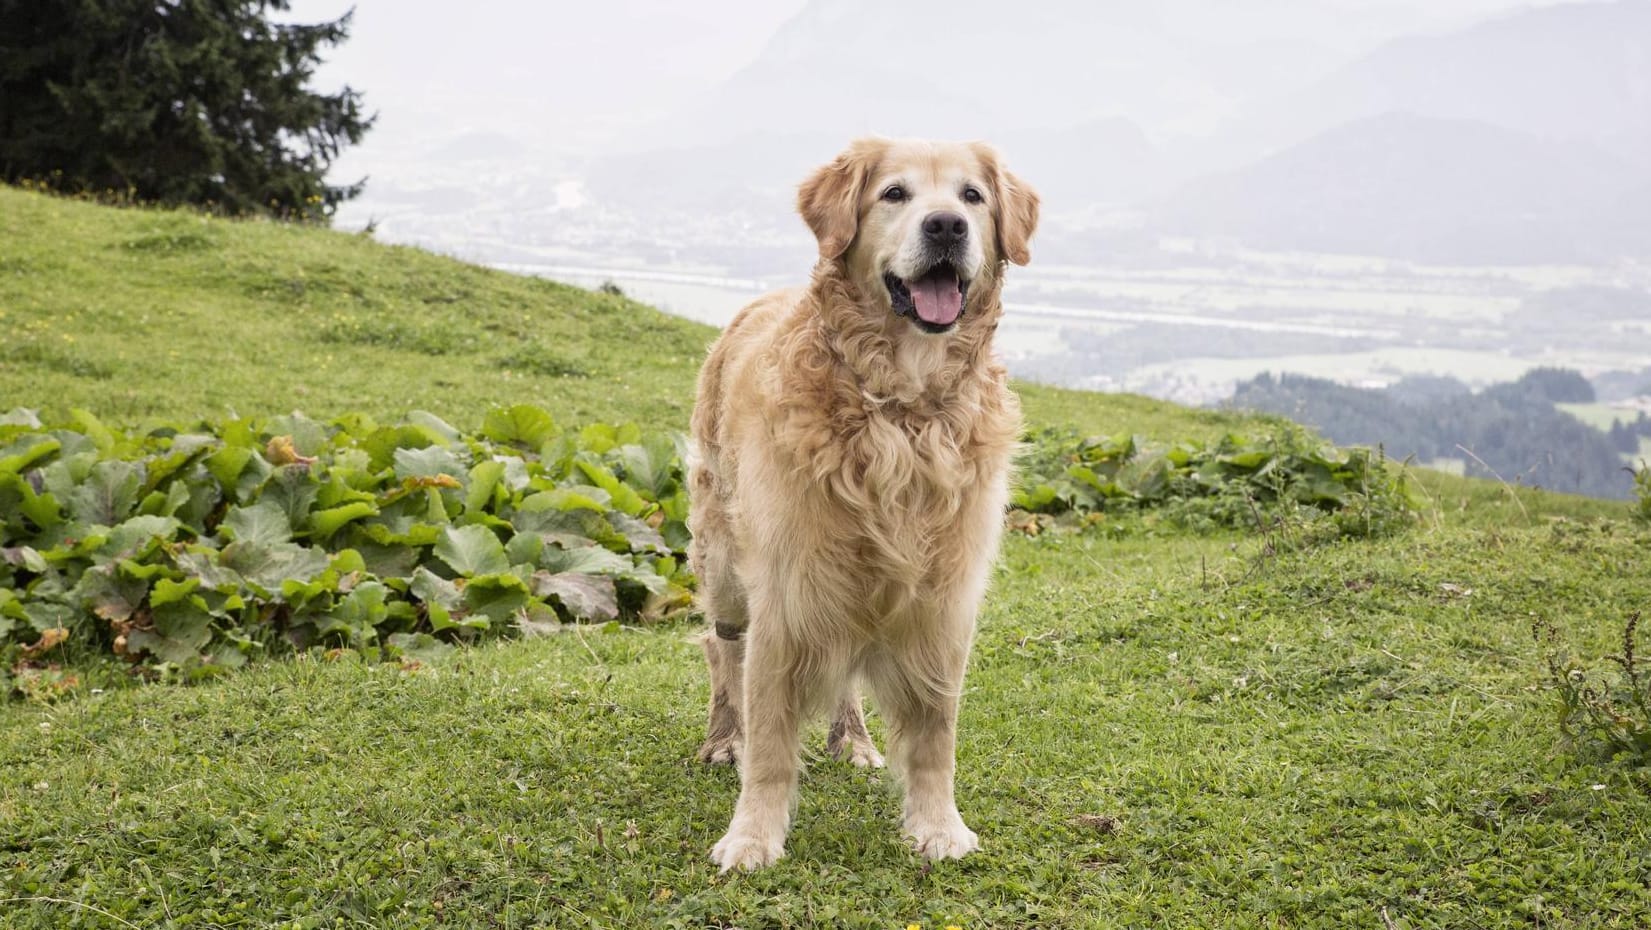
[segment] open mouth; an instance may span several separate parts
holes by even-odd
[[[896,314],[909,317],[925,332],[941,333],[950,329],[961,316],[969,282],[961,277],[953,266],[945,261],[932,267],[920,277],[907,281],[891,273],[885,273],[884,278]]]

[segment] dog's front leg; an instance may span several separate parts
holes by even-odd
[[[885,667],[873,682],[879,705],[889,726],[889,747],[892,764],[905,783],[904,830],[918,852],[929,859],[957,859],[979,848],[978,836],[966,826],[957,809],[954,794],[956,727],[963,674],[967,659],[967,647],[946,643],[937,654],[908,656],[917,661],[901,666]]]
[[[742,787],[728,831],[712,849],[712,857],[723,872],[735,868],[754,869],[767,866],[782,856],[800,767],[800,725],[809,682],[795,673],[795,647],[785,638],[784,623],[757,623],[749,631],[745,652],[744,699],[745,744],[738,758]]]

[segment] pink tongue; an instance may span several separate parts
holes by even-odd
[[[909,283],[908,286],[917,315],[926,322],[937,325],[948,325],[954,322],[961,313],[962,295],[955,278],[945,275],[934,275]]]

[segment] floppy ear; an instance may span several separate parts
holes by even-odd
[[[883,147],[881,140],[861,139],[854,142],[830,163],[816,170],[799,188],[797,204],[799,212],[817,239],[821,257],[835,260],[848,249],[858,231],[860,198]]]
[[[1030,259],[1029,243],[1038,223],[1040,199],[1032,188],[1002,166],[996,152],[988,146],[977,144],[976,151],[988,168],[995,188],[994,206],[1000,256],[1018,265],[1027,265]]]
[[[999,176],[999,191],[1001,207],[999,235],[1002,254],[1015,264],[1025,266],[1030,260],[1029,243],[1038,223],[1040,200],[1036,192],[1012,173],[1002,170]]]

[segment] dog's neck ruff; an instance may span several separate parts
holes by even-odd
[[[969,302],[956,326],[944,334],[928,334],[857,285],[845,272],[840,262],[823,260],[815,268],[806,303],[808,311],[816,316],[814,331],[832,357],[856,382],[867,404],[891,411],[902,408],[921,413],[943,406],[971,375],[986,370],[1000,309],[1000,277],[996,274],[984,275],[969,291]]]

